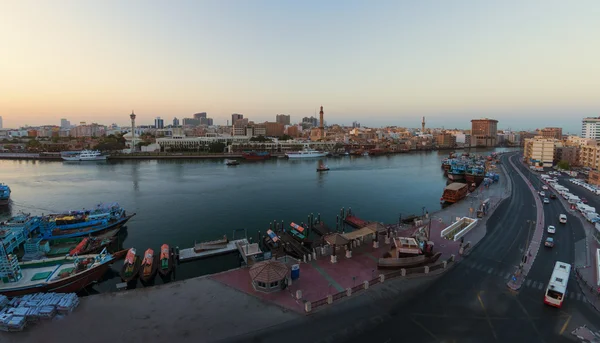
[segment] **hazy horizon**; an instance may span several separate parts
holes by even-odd
[[[600,116],[600,67],[599,25],[600,5],[597,1],[505,1],[501,2],[457,1],[450,2],[348,1],[341,3],[312,1],[179,1],[173,4],[156,1],[106,1],[68,0],[45,2],[27,0],[0,4],[0,11],[11,14],[0,21],[0,36],[3,42],[3,61],[0,65],[0,112],[5,128],[27,125],[59,124],[61,117],[76,122],[128,125],[128,116],[133,108],[140,124],[151,124],[158,115],[168,124],[175,118],[191,117],[196,112],[207,112],[216,124],[224,125],[232,113],[241,113],[253,121],[273,121],[278,113],[290,114],[294,123],[324,105],[326,122],[350,125],[354,120],[371,127],[390,125],[419,127],[422,115],[426,117],[427,127],[470,128],[470,119],[487,117],[499,120],[499,128],[530,129],[556,125],[571,133],[580,133],[582,117]]]

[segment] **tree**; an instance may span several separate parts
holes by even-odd
[[[286,134],[285,134],[279,138],[279,140],[284,141],[290,140],[294,138]]]
[[[223,153],[224,150],[226,146],[224,143],[218,142],[213,142],[209,144],[209,152],[214,153]]]
[[[250,141],[255,142],[272,142],[272,140],[265,137],[261,135],[258,136],[250,138]]]
[[[562,160],[557,163],[558,168],[559,168],[563,170],[568,170],[570,169],[570,165],[568,161],[564,160]]]

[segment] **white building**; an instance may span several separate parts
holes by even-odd
[[[581,137],[589,139],[600,140],[600,117],[590,117],[582,119],[582,133]]]
[[[0,129],[4,128],[3,127],[2,115],[1,117],[0,115]]]

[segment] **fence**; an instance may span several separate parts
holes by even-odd
[[[446,268],[448,264],[454,261],[454,256],[452,256],[447,260],[434,265],[402,269],[385,274],[383,274],[383,280],[400,277],[404,277],[410,275],[425,274],[437,270]],[[310,308],[307,312],[315,308],[317,308],[329,303],[329,297],[331,297],[331,302],[337,301],[349,296],[348,294],[348,290],[345,290],[319,300],[310,302]],[[363,283],[353,286],[350,291],[350,295],[359,292],[373,285],[383,282],[381,276],[368,281],[368,287]]]

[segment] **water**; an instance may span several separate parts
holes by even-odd
[[[422,214],[423,208],[432,213],[440,208],[440,198],[447,181],[440,168],[440,160],[448,155],[443,151],[369,157],[349,157],[329,158],[324,160],[331,171],[317,174],[318,159],[304,160],[273,159],[268,161],[244,162],[237,166],[225,166],[222,160],[173,160],[70,163],[57,162],[0,160],[0,180],[12,188],[11,207],[0,209],[0,216],[7,216],[22,211],[38,214],[91,207],[101,202],[117,202],[128,211],[138,213],[128,224],[126,232],[120,236],[124,247],[136,247],[140,254],[149,247],[158,252],[162,243],[185,248],[193,246],[194,242],[218,239],[226,234],[231,240],[233,229],[245,229],[256,243],[259,229],[264,235],[271,221],[305,223],[309,213],[320,213],[322,220],[334,227],[336,216],[342,207],[349,208],[362,219],[391,223],[397,222],[399,215]],[[216,272],[239,265],[238,256],[230,255],[181,265],[177,272],[178,279]],[[96,286],[96,290],[106,290],[119,281],[118,272],[107,275],[108,281]],[[478,155],[491,150],[477,150]]]

